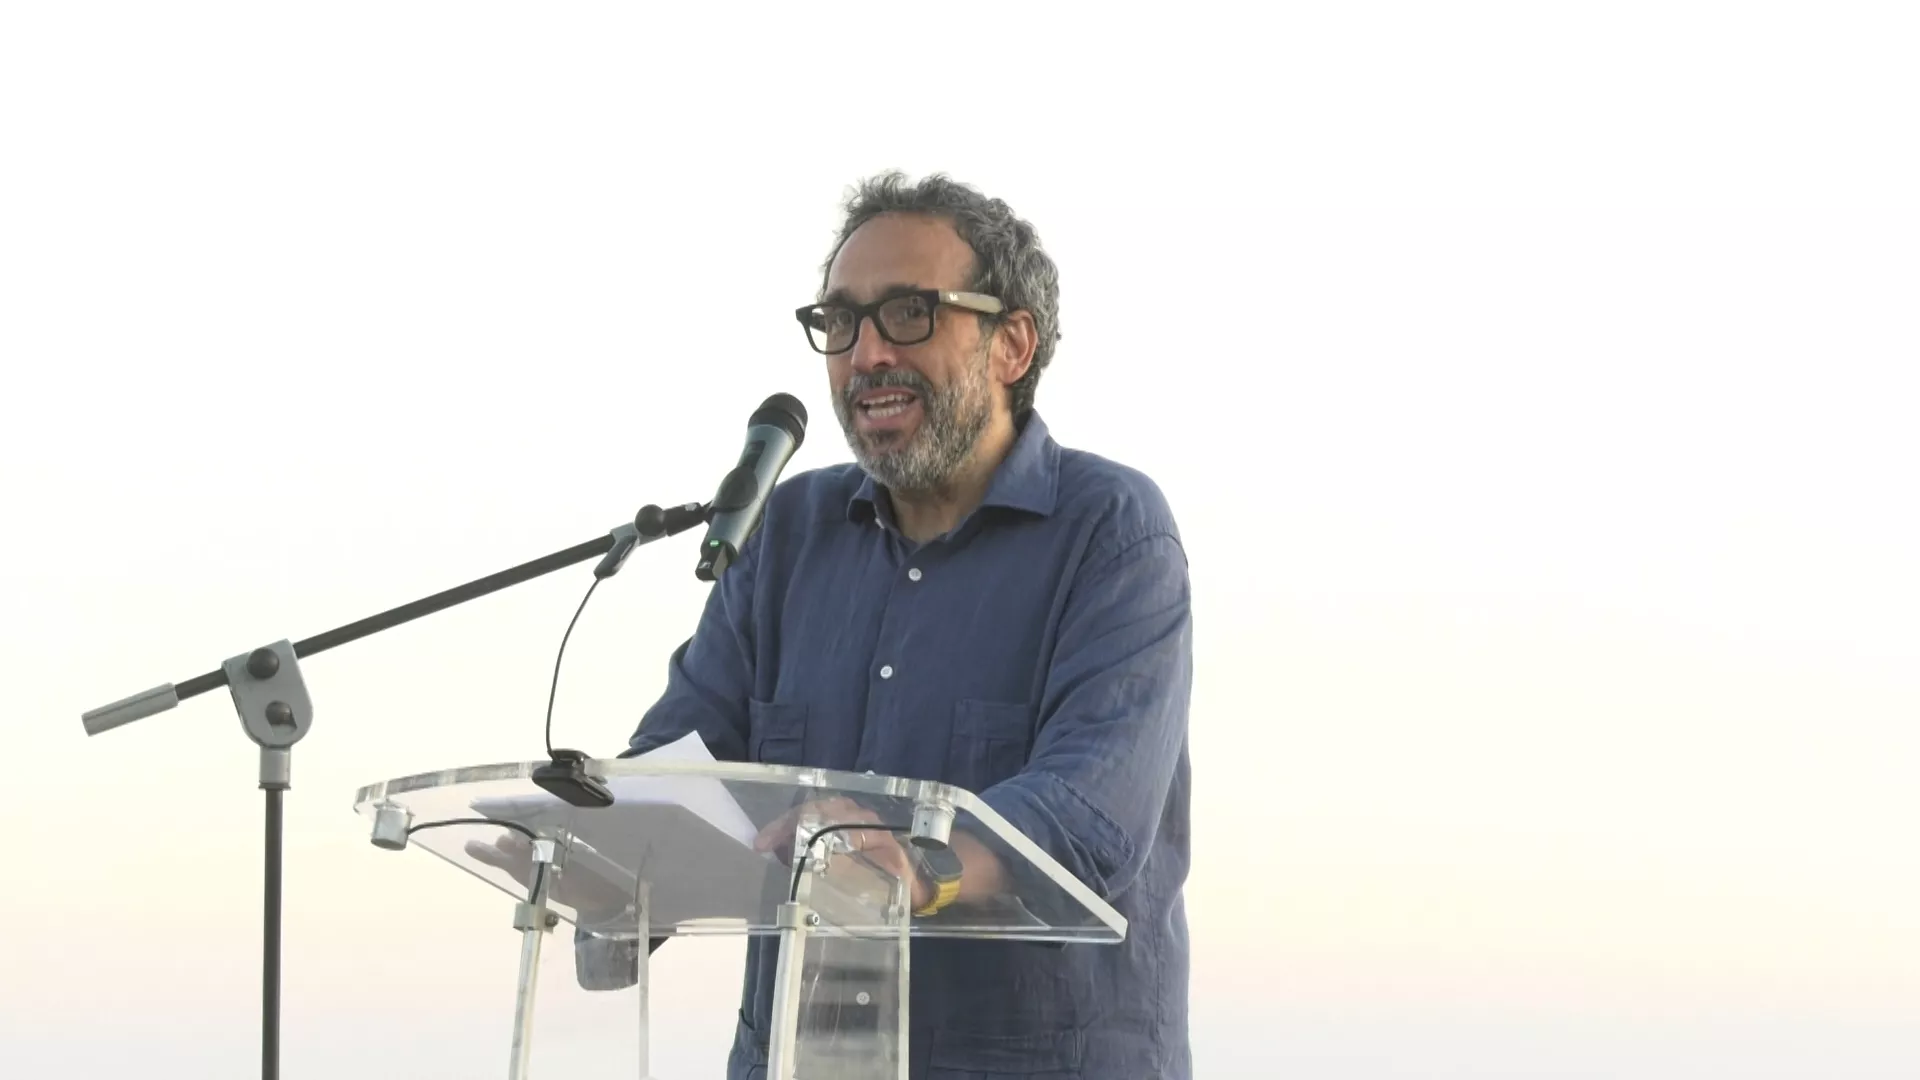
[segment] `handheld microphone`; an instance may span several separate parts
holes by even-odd
[[[807,413],[802,403],[791,395],[780,393],[769,397],[749,419],[746,442],[739,463],[727,474],[709,508],[709,525],[694,574],[699,580],[715,582],[735,560],[759,524],[765,506],[784,467],[804,440]]]

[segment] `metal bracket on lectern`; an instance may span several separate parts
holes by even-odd
[[[779,940],[768,1052],[767,1080],[796,1080],[797,1041],[807,937],[822,924],[820,916],[812,911],[805,900],[782,903],[776,910],[776,927]]]
[[[518,903],[514,909],[513,928],[518,931],[550,932],[558,925],[559,916],[546,907],[550,879],[555,873],[557,843],[553,839],[543,838],[534,841],[532,857],[535,873],[540,876],[530,893],[529,900]]]
[[[528,1074],[531,1050],[532,1026],[542,941],[545,935],[556,923],[547,907],[553,876],[556,845],[552,839],[540,838],[532,844],[533,882],[529,890],[528,900],[515,906],[514,927],[523,935],[511,1047],[509,1080],[523,1080]]]
[[[793,859],[798,860],[805,855],[804,872],[811,875],[824,875],[831,864],[836,852],[845,848],[847,844],[845,837],[836,833],[830,833],[823,840],[819,836],[826,826],[824,819],[815,810],[809,809],[802,812],[795,824],[795,836],[793,850]]]
[[[383,802],[376,809],[371,839],[372,845],[386,850],[399,851],[407,848],[411,831],[412,815],[408,809],[396,804]]]
[[[290,786],[290,748],[308,733],[314,713],[291,641],[283,640],[228,659],[223,665],[231,695],[246,735],[262,748],[260,786],[285,789]]]
[[[915,808],[909,835],[910,843],[919,848],[935,850],[942,850],[949,846],[952,827],[955,821],[956,811],[952,804],[943,800],[919,802]]]

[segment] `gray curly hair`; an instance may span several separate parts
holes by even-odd
[[[1039,377],[1052,358],[1060,334],[1058,326],[1058,269],[1041,245],[1034,226],[1016,216],[1004,201],[987,197],[974,188],[937,173],[911,184],[900,171],[889,171],[862,181],[845,199],[845,218],[831,252],[822,267],[822,295],[834,260],[855,229],[875,217],[892,211],[947,218],[974,253],[973,272],[967,289],[997,296],[1005,306],[1005,313],[1029,311],[1035,323],[1036,345],[1029,369],[1010,389],[1011,411],[1016,418],[1031,410]],[[979,315],[984,329],[1002,316]]]

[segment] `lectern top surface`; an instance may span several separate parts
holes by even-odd
[[[865,936],[911,935],[1069,942],[1115,942],[1125,937],[1125,919],[969,791],[930,781],[787,766],[680,760],[657,754],[646,758],[591,760],[584,771],[603,780],[615,799],[611,807],[575,807],[534,783],[541,761],[472,766],[398,778],[364,787],[355,796],[357,813],[406,819],[412,830],[407,841],[515,897],[525,898],[530,850],[525,833],[556,842],[556,868],[549,905],[561,918],[601,935],[664,935],[774,933],[778,906],[798,890],[822,921],[819,933]],[[874,858],[848,846],[854,826],[867,843],[884,831],[889,842],[907,845],[914,834],[968,833],[996,852],[1005,871],[1001,887],[987,894],[970,885],[963,898],[928,916],[910,913],[907,886],[892,869],[912,860]],[[810,851],[796,874],[795,846]]]

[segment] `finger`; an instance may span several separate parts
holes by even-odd
[[[797,808],[781,816],[761,829],[755,836],[754,849],[761,852],[770,851],[787,841],[791,840],[799,810]]]
[[[469,840],[463,849],[478,861],[523,879],[531,860],[531,845],[516,833],[505,832],[490,843],[478,840]]]
[[[525,858],[531,856],[531,844],[519,833],[512,831],[501,831],[488,845],[505,856]]]
[[[464,846],[465,852],[474,859],[488,865],[512,873],[524,861],[505,851],[499,845],[477,840],[469,840]]]
[[[836,797],[830,802],[831,821],[850,823],[859,822],[875,822],[879,820],[878,815],[863,805],[845,797]]]
[[[822,825],[879,823],[880,819],[876,813],[844,796],[833,796],[809,801],[793,808],[760,830],[754,839],[754,850],[762,852],[774,851],[785,852],[792,846],[801,818],[810,816],[817,819]],[[843,830],[837,833],[853,847],[865,846],[856,840],[865,830]]]
[[[757,851],[783,850],[792,844],[801,819],[810,816],[827,823],[838,820],[837,815],[844,800],[834,798],[807,801],[790,809],[761,829],[756,836],[754,846]]]
[[[851,835],[858,838],[859,846],[863,849],[899,848],[897,835],[883,827],[850,830]],[[878,826],[883,824],[877,814],[869,813],[862,823]]]

